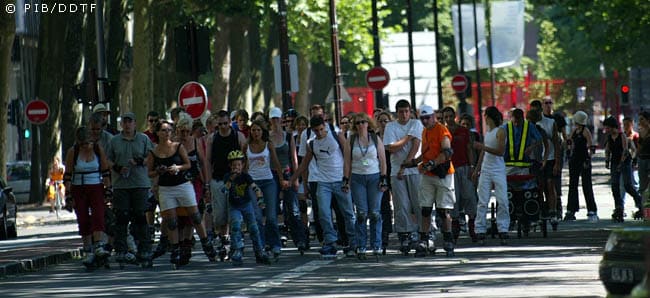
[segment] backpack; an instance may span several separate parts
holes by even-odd
[[[369,134],[371,139],[374,143],[377,148],[378,141],[378,137],[377,134],[373,131],[368,131]],[[353,145],[358,136],[357,134],[352,134],[349,139],[350,145],[350,149],[352,152]],[[379,152],[377,149],[377,156],[379,159]]]
[[[338,137],[338,135],[334,134],[332,136],[335,140],[339,147],[342,155],[344,158],[344,150],[340,141]],[[313,156],[316,161],[317,159],[317,158],[315,154],[313,154],[314,150],[313,144],[315,139],[313,139],[309,140],[309,133],[307,136],[308,141],[307,141],[310,148],[312,152],[312,156]],[[331,130],[329,134],[331,134],[335,132],[336,131]],[[310,131],[309,129],[308,132]]]

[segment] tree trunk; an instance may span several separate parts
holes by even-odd
[[[262,49],[260,40],[261,36],[259,28],[256,23],[250,23],[249,30],[250,34],[248,39],[250,44],[250,54],[249,61],[252,61],[250,70],[251,80],[251,88],[253,107],[253,111],[263,111],[268,105],[268,101],[271,97],[264,97],[262,74],[266,63],[264,60],[265,56],[265,51]]]
[[[230,111],[237,109],[244,109],[248,111],[252,111],[250,59],[250,45],[248,36],[250,32],[249,27],[250,21],[249,17],[239,16],[232,19],[232,24],[230,38],[231,55],[230,72],[230,90],[228,96],[228,106]]]
[[[212,112],[228,109],[228,105],[227,100],[229,92],[228,88],[230,68],[230,45],[228,41],[230,38],[230,30],[231,22],[230,18],[220,13],[216,18],[217,23],[214,44],[213,70],[214,74],[214,80],[210,99],[212,102]]]
[[[11,58],[11,54],[15,31],[14,14],[4,13],[0,15],[0,106],[2,111],[8,111],[9,95],[9,86],[10,82],[9,77],[9,72],[12,68]],[[6,157],[7,145],[5,141],[0,141],[0,175],[6,182]],[[7,112],[0,112],[0,140],[7,140],[6,130],[7,131]]]
[[[154,82],[154,68],[155,62],[153,36],[153,24],[151,6],[153,5],[152,0],[134,0],[134,19],[133,76],[133,101],[130,106],[123,112],[130,111],[135,113],[138,127],[145,122],[146,113],[152,109]]]
[[[311,104],[309,91],[311,84],[311,73],[312,65],[307,56],[303,54],[298,54],[298,62],[299,84],[299,90],[295,102],[295,109],[302,115],[309,115],[309,109]]]
[[[69,50],[65,46],[68,16],[61,14],[41,14],[38,54],[38,60],[36,68],[36,97],[49,104],[49,118],[47,122],[34,129],[35,133],[32,142],[32,173],[30,203],[40,203],[43,199],[43,182],[54,155],[60,148],[60,109],[65,73],[65,62],[61,57],[65,57]]]
[[[105,29],[107,41],[106,44],[106,67],[109,81],[115,82],[113,98],[110,99],[111,119],[110,118],[111,126],[115,126],[117,117],[119,116],[118,109],[121,94],[119,91],[122,87],[122,83],[120,79],[122,75],[122,70],[129,68],[131,66],[125,64],[131,61],[125,61],[126,55],[125,50],[129,49],[125,41],[126,34],[125,21],[125,12],[126,0],[109,0],[106,7],[108,24]]]
[[[82,64],[82,47],[78,46],[83,43],[83,36],[78,33],[83,31],[83,15],[79,14],[71,14],[68,18],[65,42],[66,54],[62,58],[64,61],[64,71],[62,85],[62,91],[61,114],[60,113],[61,126],[62,160],[65,158],[65,150],[73,145],[75,140],[75,130],[78,126],[81,120],[80,113],[81,109],[72,94],[73,86],[81,82],[78,81],[78,75],[81,70]]]

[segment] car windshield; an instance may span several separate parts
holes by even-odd
[[[8,181],[22,180],[26,180],[30,179],[31,172],[31,168],[30,165],[26,164],[15,164],[13,165],[8,165],[7,171],[8,175],[7,174]]]

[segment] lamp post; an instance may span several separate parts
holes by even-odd
[[[606,96],[606,72],[605,67],[603,63],[601,63],[599,67],[600,72],[601,76],[601,86],[602,100],[605,113],[605,117],[607,117],[607,110],[609,105],[608,104]]]

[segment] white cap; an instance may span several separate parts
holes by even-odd
[[[269,113],[269,118],[282,118],[282,110],[276,107],[275,107],[271,109]]]
[[[433,115],[434,113],[433,108],[430,106],[426,105],[422,105],[421,107],[420,105],[420,112],[419,116],[424,116]]]
[[[110,112],[104,104],[100,103],[93,107],[93,113],[102,112]]]

